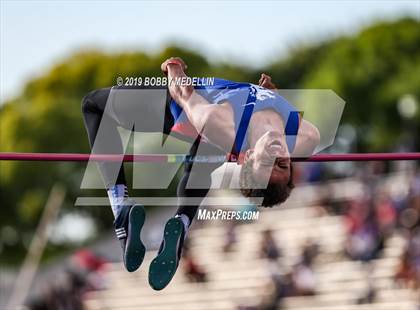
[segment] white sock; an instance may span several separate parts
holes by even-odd
[[[189,229],[189,227],[190,221],[188,216],[184,214],[178,214],[174,217],[179,218],[180,218],[184,225],[184,227],[185,235],[186,235]]]
[[[117,217],[120,212],[121,208],[124,206],[126,201],[128,197],[128,190],[126,185],[124,184],[116,184],[108,189],[107,192],[110,202],[113,213],[115,218]]]

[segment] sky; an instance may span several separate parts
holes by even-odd
[[[378,19],[392,19],[402,16],[408,15],[420,18],[420,0],[380,1],[336,1],[330,0],[320,1],[196,1],[23,1],[0,0],[0,103],[18,95],[27,80],[43,74],[55,64],[77,50],[85,48],[96,48],[106,51],[144,50],[152,52],[171,42],[177,42],[201,52],[212,61],[227,61],[254,67],[264,65],[280,55],[284,55],[293,46],[346,33],[352,33]]]

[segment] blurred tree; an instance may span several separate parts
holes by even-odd
[[[397,103],[403,94],[410,94],[416,97],[418,102],[420,95],[420,21],[406,18],[392,23],[382,22],[366,29],[354,36],[342,38],[333,43],[321,57],[314,60],[312,64],[312,68],[305,76],[301,85],[305,88],[331,88],[347,102],[343,117],[345,122],[349,122],[358,127],[360,133],[359,140],[361,151],[377,151],[391,148],[400,134],[403,123],[403,119],[397,109]],[[416,114],[417,123],[420,119],[420,114]],[[418,140],[419,135],[415,135]]]

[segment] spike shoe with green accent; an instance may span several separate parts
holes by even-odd
[[[165,226],[162,244],[156,258],[154,258],[149,267],[149,285],[155,290],[161,290],[169,284],[175,274],[178,267],[185,236],[185,230],[184,225],[181,219],[177,217],[175,217],[168,220]]]
[[[141,239],[141,230],[145,221],[145,211],[142,205],[136,204],[132,206],[126,206],[122,208],[120,213],[114,222],[115,230],[123,251],[123,260],[125,267],[128,272],[133,272],[138,269],[143,261],[145,253],[145,247]]]

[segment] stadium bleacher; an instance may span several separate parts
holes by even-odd
[[[238,225],[236,229],[237,241],[232,252],[226,253],[222,252],[226,231],[226,222],[211,222],[190,232],[190,248],[193,255],[209,275],[206,283],[191,283],[182,272],[182,264],[169,287],[157,292],[149,287],[147,278],[148,266],[155,252],[148,252],[142,267],[136,272],[131,274],[124,271],[122,264],[110,264],[106,278],[107,282],[107,289],[90,293],[84,304],[88,310],[113,309],[129,310],[146,309],[170,310],[175,309],[196,310],[203,309],[237,309],[241,305],[255,305],[266,294],[267,282],[270,276],[270,267],[266,259],[260,258],[259,251],[262,231],[270,228],[282,252],[281,262],[283,271],[292,267],[297,262],[303,245],[306,240],[313,240],[318,244],[320,251],[313,268],[316,281],[314,296],[283,297],[281,309],[318,310],[363,310],[367,309],[394,310],[417,310],[418,292],[398,287],[393,279],[405,242],[404,238],[396,232],[388,238],[382,256],[371,261],[370,267],[372,271],[367,282],[365,264],[351,260],[343,254],[343,247],[346,237],[342,216],[336,215],[320,214],[315,207],[291,201],[290,206],[261,211],[258,221]],[[358,304],[358,298],[366,290],[368,283],[372,283],[377,293],[373,303]],[[347,196],[349,191],[343,191]]]

